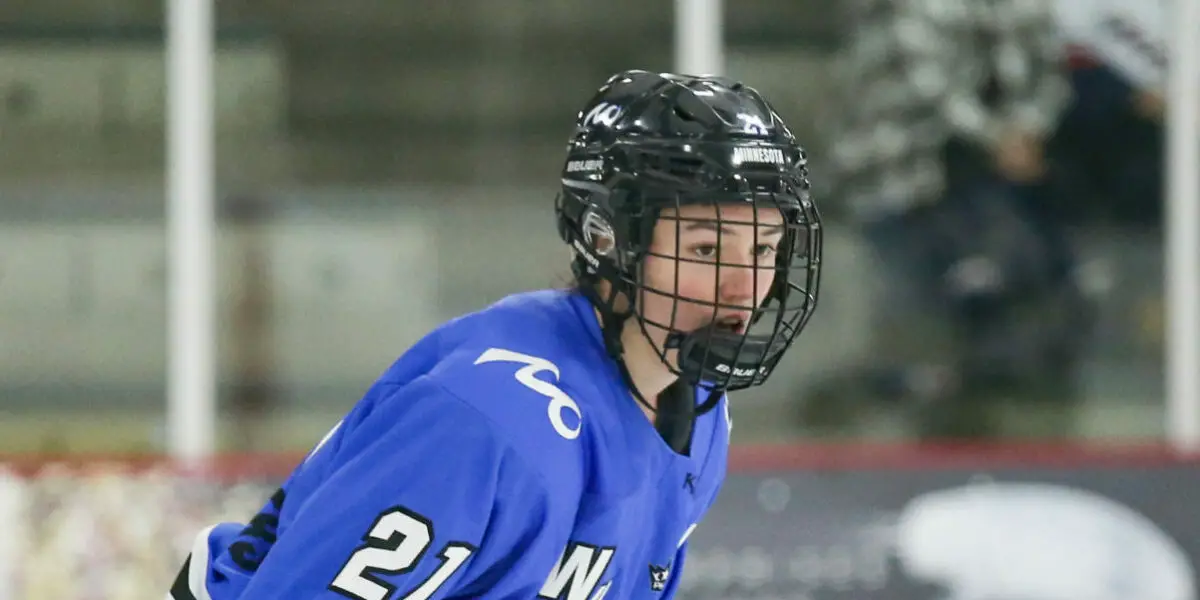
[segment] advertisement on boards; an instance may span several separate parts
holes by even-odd
[[[906,461],[893,457],[882,467],[866,459],[855,466],[734,469],[716,505],[691,538],[682,597],[694,600],[721,599],[758,600],[1197,600],[1197,567],[1200,563],[1200,469],[1196,465],[1148,457],[1137,460],[1058,456],[1062,460],[999,460],[986,456],[944,464],[918,456]]]

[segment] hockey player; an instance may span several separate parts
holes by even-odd
[[[755,90],[725,79],[630,71],[612,76],[580,112],[568,148],[556,210],[559,234],[575,253],[576,288],[519,294],[438,328],[405,353],[300,464],[257,516],[244,525],[224,523],[200,533],[169,594],[175,600],[549,598],[566,600],[672,598],[678,584],[689,535],[711,505],[725,474],[729,427],[725,392],[762,384],[812,315],[816,302],[821,242],[818,214],[809,199],[805,154],[781,119]]]

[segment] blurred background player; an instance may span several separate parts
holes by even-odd
[[[1087,326],[1087,307],[1075,282],[1075,255],[1058,213],[1053,182],[1049,179],[1048,145],[1071,98],[1051,8],[1042,2],[1019,0],[972,0],[967,2],[858,0],[842,3],[846,28],[859,32],[846,38],[831,71],[842,99],[828,121],[830,188],[871,246],[883,276],[878,346],[866,364],[813,383],[802,402],[806,421],[831,423],[856,411],[857,402],[894,404],[912,416],[920,435],[930,437],[991,435],[997,431],[988,414],[999,399],[1036,398],[1040,404],[1072,404],[1077,364]]]
[[[725,393],[763,384],[815,310],[821,251],[820,220],[808,194],[806,154],[774,109],[754,89],[727,79],[629,71],[612,76],[580,112],[568,149],[556,210],[561,238],[574,250],[575,289],[518,294],[437,329],[399,358],[248,524],[224,523],[201,532],[170,593],[174,600],[308,598],[384,600],[400,593],[406,598],[672,598],[679,585],[689,536],[713,503],[725,475],[730,428]]]

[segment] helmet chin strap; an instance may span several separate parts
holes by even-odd
[[[678,368],[686,377],[699,383],[695,385],[708,391],[708,397],[695,409],[696,415],[703,415],[714,409],[726,391],[723,387],[718,387],[711,382],[704,386],[707,359],[714,354],[709,341],[730,336],[714,323],[690,332],[671,331],[664,344],[664,349],[668,350],[672,349],[677,350]]]
[[[604,316],[614,314],[608,311],[602,311],[602,328],[605,332],[605,339],[613,338],[613,342],[605,342],[616,362],[623,381],[635,399],[652,414],[655,428],[663,439],[674,451],[685,455],[689,453],[697,413],[695,399],[695,388],[679,377],[658,394],[656,403],[652,403],[647,400],[635,383],[627,365],[621,334],[628,319],[608,321]],[[641,333],[645,336],[644,325]]]
[[[625,351],[622,336],[626,322],[635,315],[630,311],[618,311],[616,307],[617,300],[621,293],[616,289],[617,283],[621,281],[619,274],[606,263],[601,262],[598,268],[592,269],[581,259],[577,259],[573,266],[576,279],[582,283],[580,287],[582,292],[596,309],[600,316],[601,332],[606,351],[617,362],[618,370],[624,383],[636,400],[653,414],[659,414],[656,406],[647,401],[636,386],[625,362]],[[602,281],[608,281],[612,287],[606,297],[600,293],[598,284]]]
[[[600,314],[602,336],[607,353],[615,360],[624,383],[636,400],[653,414],[655,427],[668,445],[678,453],[688,454],[696,417],[712,410],[719,401],[722,394],[720,390],[712,389],[708,399],[698,407],[695,402],[695,386],[680,376],[658,395],[656,404],[648,402],[635,383],[627,365],[622,334],[629,319],[637,317],[633,311],[617,311],[616,303],[623,290],[617,290],[618,282],[624,281],[613,266],[605,261],[594,267],[589,266],[581,256],[572,264],[576,279],[582,283],[581,290]],[[598,284],[607,280],[611,286],[608,294],[601,295]],[[644,322],[638,318],[641,335],[648,336]],[[671,336],[684,335],[673,331],[668,337],[668,345]],[[627,297],[633,297],[632,290],[625,290]]]
[[[623,314],[616,311],[614,305],[615,292],[609,294],[610,298],[604,299],[591,285],[584,291],[599,309],[602,335],[609,355],[616,361],[621,378],[635,400],[652,413],[655,428],[668,446],[679,453],[688,455],[697,414],[694,387],[679,377],[657,396],[657,402],[651,403],[643,395],[635,383],[627,365],[622,336],[625,326],[632,314]],[[643,325],[641,333],[645,335]]]

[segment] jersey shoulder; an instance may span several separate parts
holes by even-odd
[[[441,389],[483,417],[495,431],[497,438],[505,440],[530,467],[539,471],[548,480],[570,489],[582,486],[582,475],[573,481],[583,462],[584,400],[574,390],[594,390],[587,382],[596,376],[596,367],[583,349],[590,346],[583,337],[589,335],[569,292],[545,291],[513,295],[481,311],[448,322],[417,345],[424,348],[410,360],[422,366],[413,370],[406,355],[380,381],[402,384],[414,375]]]

